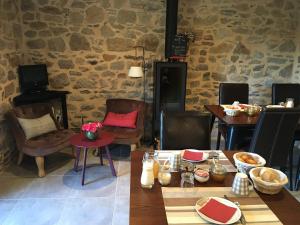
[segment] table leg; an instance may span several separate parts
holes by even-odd
[[[116,176],[116,174],[113,162],[111,158],[111,157],[108,146],[105,146],[106,154],[109,161],[110,166],[113,176]]]
[[[85,173],[86,165],[87,152],[87,148],[85,148],[83,149],[84,153],[84,159],[82,173],[82,182],[81,183],[83,187],[84,184]]]
[[[289,186],[291,187],[289,187],[292,192],[293,190],[293,152],[295,141],[293,141],[291,148],[290,146],[289,155],[289,173],[290,177],[289,181],[290,185]]]
[[[75,151],[76,156],[74,164],[74,169],[77,173],[78,171],[78,166],[80,159],[80,151],[81,151],[80,147],[76,147],[76,151],[75,149],[76,153]]]
[[[225,145],[226,143],[226,149],[229,150],[233,150],[235,146],[236,142],[237,136],[238,131],[236,127],[232,126],[229,126],[227,129],[227,134],[226,141]]]
[[[210,126],[210,130],[211,132],[214,126],[215,119],[215,115],[213,114],[211,114],[211,121]]]
[[[98,151],[99,157],[100,159],[100,163],[102,167],[103,165],[103,157],[102,150],[99,146]]]

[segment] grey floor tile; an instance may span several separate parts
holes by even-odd
[[[42,225],[55,225],[59,220],[64,207],[64,201],[56,199],[29,199],[27,200],[19,200],[16,205],[7,218],[1,225],[31,225],[35,224]]]
[[[13,209],[16,204],[17,200],[0,200],[0,223],[1,225],[1,221],[5,221],[5,220],[10,213]]]
[[[22,198],[68,198],[73,196],[75,192],[75,190],[73,187],[75,182],[77,182],[77,181],[74,176],[46,176],[46,177],[39,179],[35,179],[28,187],[24,192],[22,195]]]
[[[59,223],[56,225],[72,225],[76,224],[93,225],[111,225],[112,221],[113,211],[114,198],[107,197],[105,198],[76,198],[69,201],[65,203],[65,207],[62,213]]]
[[[34,179],[32,178],[28,178],[8,177],[0,177],[0,199],[16,199],[20,198],[29,185],[33,182]]]
[[[111,196],[115,195],[117,182],[117,178],[113,176],[112,175],[111,171],[109,166],[101,166],[98,165],[90,167],[86,170],[85,184],[83,187],[81,184],[81,176],[76,176],[76,181],[72,187],[76,190],[75,195],[77,197],[102,197]]]
[[[129,223],[129,200],[130,202],[129,192],[127,196],[121,196],[116,198],[114,212],[113,218],[112,225],[128,225]]]
[[[117,195],[120,196],[126,196],[130,195],[130,173],[128,173],[118,177],[118,179],[117,184],[118,182],[117,189]]]

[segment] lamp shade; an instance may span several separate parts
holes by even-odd
[[[142,67],[136,66],[131,66],[129,70],[128,75],[129,77],[138,78],[143,77],[143,71]]]

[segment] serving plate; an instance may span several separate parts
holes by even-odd
[[[181,154],[182,160],[190,162],[201,162],[207,160],[209,158],[209,154],[210,153],[206,152],[200,150],[192,149],[186,149],[182,151]],[[183,158],[184,152],[186,150],[192,152],[201,152],[203,153],[202,160],[190,160]]]
[[[267,105],[266,108],[286,108],[284,106],[280,105]]]
[[[217,197],[210,197],[206,199],[208,200],[207,201],[203,201],[201,198],[200,200],[196,202],[195,208],[199,216],[203,219],[211,223],[216,224],[232,224],[240,220],[242,213],[241,215],[241,211],[237,205],[230,201],[226,199]],[[215,219],[210,218],[199,211],[199,209],[200,209],[205,206],[206,202],[207,202],[211,199],[213,199],[221,203],[230,207],[236,208],[236,210],[232,217],[225,223],[223,223],[219,221],[213,220]]]

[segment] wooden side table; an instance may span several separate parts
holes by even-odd
[[[109,161],[110,166],[112,173],[113,176],[116,176],[116,174],[112,159],[109,150],[108,145],[111,144],[114,139],[114,135],[110,133],[102,131],[98,139],[94,141],[90,141],[82,134],[76,134],[71,137],[70,140],[71,145],[75,146],[76,148],[76,158],[74,164],[74,169],[77,173],[78,169],[78,166],[80,158],[80,154],[81,148],[83,149],[84,157],[82,172],[82,185],[84,185],[85,172],[86,166],[87,152],[89,148],[94,148],[98,149],[99,153],[100,160],[100,164],[103,165],[102,149],[103,150],[105,149],[107,157]]]

